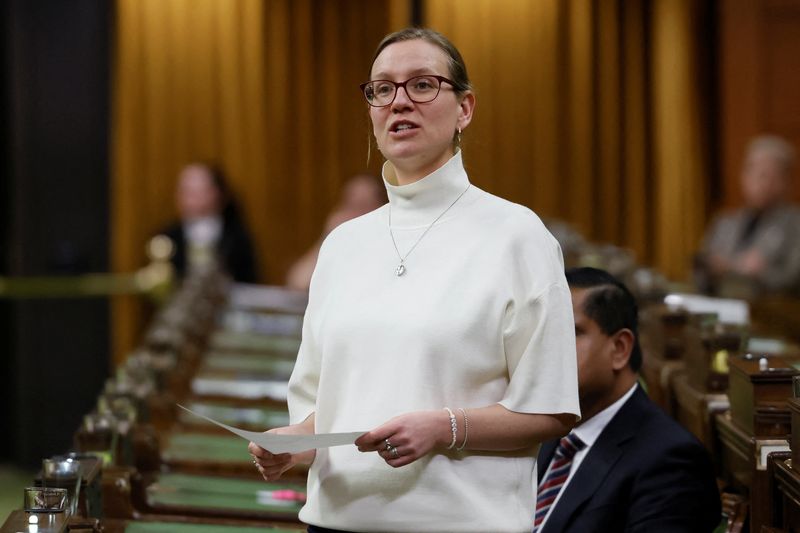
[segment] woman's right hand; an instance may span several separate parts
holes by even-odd
[[[252,442],[248,446],[248,451],[252,455],[254,463],[263,477],[267,481],[274,481],[278,479],[288,470],[298,464],[311,464],[315,458],[316,450],[310,450],[294,454],[286,453],[274,454]],[[313,434],[314,430],[313,415],[303,423],[269,430],[265,433],[290,435],[307,434]]]

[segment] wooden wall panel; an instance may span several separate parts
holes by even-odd
[[[739,177],[745,148],[749,139],[759,134],[770,133],[785,136],[800,152],[800,43],[800,0],[726,0],[719,3],[719,96],[720,166],[722,170],[722,190],[718,195],[720,204],[711,207],[730,207],[741,204]],[[800,188],[796,172],[793,198],[800,201]]]

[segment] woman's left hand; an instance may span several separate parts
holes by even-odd
[[[391,467],[400,467],[411,463],[429,453],[437,447],[446,448],[452,440],[451,427],[448,413],[444,410],[436,411],[420,411],[408,413],[395,417],[382,425],[359,437],[355,442],[360,452],[377,452]]]

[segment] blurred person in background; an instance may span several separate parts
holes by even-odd
[[[796,159],[795,149],[785,140],[776,136],[760,136],[753,139],[748,146],[741,176],[741,183],[744,206],[731,212],[723,213],[714,220],[705,236],[695,264],[696,281],[699,288],[706,292],[726,294],[726,284],[735,281],[737,285],[748,284],[747,293],[778,292],[800,294],[800,209],[790,203]]]
[[[180,171],[176,190],[176,206],[181,219],[161,232],[173,242],[174,250],[171,260],[179,277],[184,277],[195,269],[202,268],[215,259],[222,269],[236,281],[250,283],[257,281],[254,254],[250,237],[241,219],[236,205],[232,198],[223,172],[217,165],[193,161]]]
[[[329,215],[326,221],[323,233],[310,249],[303,254],[290,268],[286,277],[286,286],[293,289],[308,291],[311,279],[316,264],[320,248],[326,236],[334,229],[342,223],[370,212],[385,204],[387,201],[385,189],[380,180],[372,175],[360,174],[349,179],[344,186],[339,203]]]

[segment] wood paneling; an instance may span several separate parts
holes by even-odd
[[[719,156],[722,170],[722,189],[718,207],[729,207],[741,204],[739,177],[744,153],[748,141],[754,136],[765,133],[781,135],[791,142],[800,150],[800,58],[800,0],[726,0],[718,3],[720,73],[719,127],[721,144]],[[795,178],[794,199],[800,201],[800,187]]]

